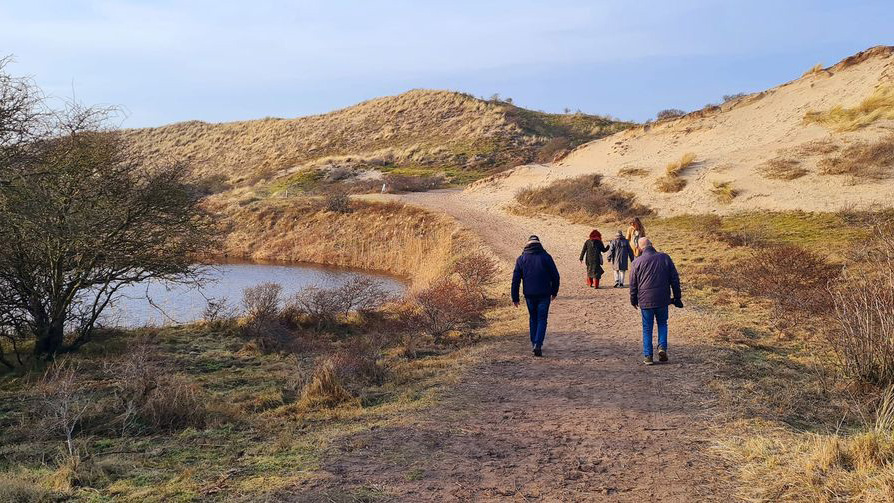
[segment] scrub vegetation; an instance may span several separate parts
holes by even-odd
[[[737,467],[744,497],[753,501],[889,501],[894,495],[890,459],[894,459],[891,396],[894,377],[890,347],[892,336],[889,320],[894,316],[894,270],[891,255],[891,212],[846,212],[834,213],[749,213],[720,217],[712,215],[681,216],[645,222],[660,248],[672,254],[688,284],[685,295],[691,303],[714,314],[721,323],[704,331],[713,335],[723,370],[713,385],[724,403],[729,426],[717,432],[717,451]],[[829,249],[829,235],[844,248]]]
[[[680,177],[682,172],[694,162],[696,157],[692,152],[683,154],[679,160],[668,164],[665,169],[665,175],[658,179],[656,183],[657,189],[661,192],[671,193],[681,191],[686,185],[686,181]]]
[[[862,128],[882,119],[894,119],[894,85],[882,85],[877,88],[873,94],[865,99],[855,107],[847,108],[840,106],[836,106],[826,111],[813,111],[807,112],[804,118],[806,123],[817,123],[839,132],[854,131]]]
[[[574,221],[587,221],[596,218],[612,218],[621,219],[627,217],[648,214],[649,210],[635,201],[634,195],[626,192],[614,190],[602,184],[602,175],[588,175],[556,181],[544,187],[523,189],[516,194],[515,199],[518,204],[514,211],[525,213],[548,213],[564,217]]]

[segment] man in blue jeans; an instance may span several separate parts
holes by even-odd
[[[517,259],[513,275],[511,289],[511,296],[513,304],[518,307],[520,303],[519,292],[520,283],[523,283],[523,291],[529,315],[529,322],[530,336],[534,356],[538,357],[542,356],[542,347],[545,336],[550,302],[555,299],[558,293],[560,280],[559,273],[552,257],[545,251],[537,235],[531,235],[528,240],[521,256]]]
[[[656,251],[648,238],[639,238],[638,245],[642,252],[633,262],[631,270],[630,287],[630,299],[632,306],[640,308],[642,317],[644,365],[653,365],[653,331],[656,321],[658,328],[658,357],[660,362],[667,362],[668,310],[671,303],[679,308],[683,307],[679,275],[672,260],[667,254]]]

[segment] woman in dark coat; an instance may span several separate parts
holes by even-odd
[[[629,242],[625,237],[623,233],[619,229],[615,239],[610,242],[608,260],[612,263],[615,276],[615,288],[624,286],[625,273],[628,269],[628,264],[634,260],[634,253]]]
[[[602,267],[603,259],[601,254],[609,249],[603,244],[600,232],[594,229],[590,234],[589,238],[584,244],[580,256],[580,260],[583,264],[586,260],[587,272],[587,285],[594,288],[599,288],[599,281],[604,271]]]

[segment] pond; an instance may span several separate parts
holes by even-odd
[[[243,262],[229,261],[208,268],[206,276],[210,279],[200,287],[149,282],[123,287],[121,297],[103,313],[101,322],[107,326],[132,327],[180,324],[200,320],[210,299],[217,301],[226,299],[230,306],[241,309],[242,292],[245,288],[268,282],[274,282],[283,286],[283,298],[287,298],[308,286],[327,288],[340,286],[361,277],[371,278],[381,282],[383,289],[394,294],[402,294],[406,287],[400,279],[387,275],[358,270],[303,264],[291,264],[267,262]]]

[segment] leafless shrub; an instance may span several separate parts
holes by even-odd
[[[243,289],[243,305],[246,311],[246,315],[251,319],[272,319],[277,317],[281,304],[282,286],[276,283],[268,282]]]
[[[35,428],[58,434],[64,437],[68,456],[74,456],[77,452],[74,437],[83,417],[91,406],[92,402],[86,388],[86,384],[82,377],[78,364],[67,361],[62,361],[49,368],[35,386],[36,404],[34,412],[38,419],[38,426]]]
[[[681,117],[687,113],[679,109],[671,109],[666,109],[659,111],[656,115],[657,120],[663,120]]]
[[[736,93],[728,95],[723,95],[722,99],[724,103],[735,100],[747,96],[747,93],[739,92],[741,93]]]
[[[890,224],[879,224],[874,227],[874,238],[864,258],[867,269],[846,270],[839,285],[832,289],[837,327],[830,331],[830,340],[838,355],[844,372],[849,377],[882,386],[894,385],[894,237],[890,234],[894,227]]]
[[[451,273],[456,275],[465,287],[467,291],[479,293],[484,299],[487,288],[495,283],[498,270],[496,261],[490,256],[484,253],[479,252],[463,256],[454,263],[451,268]]]
[[[323,288],[315,286],[306,287],[291,298],[284,311],[283,317],[292,322],[298,323],[305,321],[315,325],[319,328],[335,324],[339,317],[347,318],[352,312],[364,313],[375,309],[390,300],[390,296],[380,281],[359,275],[355,275],[348,278],[346,282],[336,288]]]
[[[208,299],[205,309],[203,311],[203,321],[210,325],[219,327],[235,319],[237,314],[236,308],[232,306],[225,297],[220,299]]]
[[[340,213],[350,213],[352,209],[351,208],[350,199],[348,195],[342,192],[338,192],[328,195],[326,198],[326,209],[331,212]]]
[[[831,312],[833,308],[832,298],[827,288],[828,283],[840,274],[841,266],[830,263],[820,255],[793,245],[781,244],[770,244],[752,252],[750,257],[732,265],[724,276],[724,283],[758,298],[764,298],[770,301],[775,325],[783,329]]]
[[[465,289],[460,283],[448,278],[444,278],[437,281],[427,288],[416,293],[414,297],[420,308],[417,320],[418,326],[423,332],[434,338],[435,342],[439,342],[449,333],[456,332],[464,336],[482,324],[484,307],[479,297]]]

